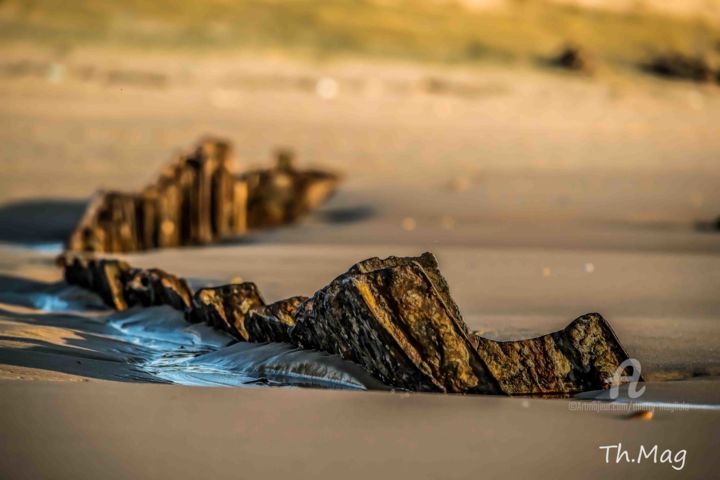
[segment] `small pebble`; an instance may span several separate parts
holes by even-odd
[[[647,421],[652,420],[654,416],[654,412],[651,410],[640,410],[632,413],[627,416],[628,419],[641,420]]]
[[[550,277],[552,273],[551,268],[549,267],[544,267],[542,271],[543,278],[544,277]]]
[[[584,269],[585,267],[585,272],[589,273],[593,273],[595,271],[595,267],[593,263],[586,263]]]

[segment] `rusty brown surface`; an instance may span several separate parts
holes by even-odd
[[[59,260],[68,282],[97,292],[109,306],[121,311],[133,305],[168,305],[186,312],[187,321],[205,323],[229,333],[239,341],[256,342],[284,342],[337,355],[360,365],[386,385],[412,391],[522,395],[555,395],[607,388],[619,366],[628,356],[606,320],[597,313],[583,315],[558,332],[526,340],[499,342],[471,333],[466,325],[432,254],[426,253],[418,257],[371,258],[357,263],[311,297],[293,297],[267,305],[255,284],[248,282],[201,289],[193,295],[185,280],[156,269],[134,269],[120,260],[95,258],[76,254],[64,254]]]
[[[409,390],[426,391],[488,393],[502,393],[496,382],[489,375],[469,337],[467,327],[459,316],[459,310],[451,297],[433,256],[426,254],[420,257],[379,259],[373,258],[359,263],[315,294],[309,302],[301,306],[291,333],[293,340],[301,346],[330,352],[360,364],[386,384]]]
[[[307,297],[297,296],[275,302],[269,305],[251,310],[244,320],[249,339],[253,342],[277,342],[292,343],[290,335],[290,330],[295,324],[295,316],[300,305],[307,300]]]
[[[193,295],[192,306],[187,315],[187,319],[193,323],[202,322],[214,327],[226,331],[241,341],[250,341],[250,337],[245,325],[245,319],[251,310],[265,306],[265,303],[256,285],[250,281],[241,283],[201,289]]]
[[[146,306],[167,305],[179,311],[185,311],[191,307],[192,291],[185,280],[159,269],[131,269],[125,283],[125,296],[129,304]]]
[[[494,378],[498,381],[503,391],[509,394],[563,394],[607,388],[618,367],[628,356],[605,319],[597,313],[590,313],[577,318],[561,331],[535,338],[517,341],[497,342],[476,335],[479,352]]]
[[[100,259],[78,255],[61,255],[58,259],[58,263],[63,269],[66,282],[94,291],[99,295],[105,304],[119,311],[127,310],[128,306],[124,292],[125,280],[130,270],[130,266],[124,261],[112,259]]]
[[[339,178],[332,173],[314,170],[299,170],[294,167],[291,153],[280,152],[275,167],[251,171],[236,176],[232,171],[231,145],[227,142],[215,139],[205,139],[190,154],[178,156],[164,168],[157,180],[137,194],[117,192],[100,192],[93,197],[83,217],[67,241],[67,250],[76,251],[121,253],[158,248],[211,243],[225,237],[243,234],[250,228],[275,226],[293,222],[323,202],[335,191]]]
[[[544,394],[563,394],[607,388],[619,365],[628,357],[606,320],[598,314],[584,315],[559,332],[528,340],[497,342],[470,333],[431,254],[413,258],[369,259],[356,264],[300,307],[291,336],[300,346],[331,352],[360,364],[386,384],[405,389],[466,393],[501,393],[513,395]]]
[[[87,255],[68,252],[58,257],[58,264],[64,269],[64,277],[67,282],[96,292],[109,307],[122,311],[134,306],[148,306],[167,305],[178,310],[183,311],[190,306],[192,292],[185,280],[158,269],[145,270],[132,268],[124,261],[116,259],[100,259]]]

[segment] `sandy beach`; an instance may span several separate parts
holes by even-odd
[[[720,213],[720,86],[664,80],[610,67],[588,77],[525,64],[438,65],[369,57],[310,59],[276,52],[271,55],[128,51],[112,46],[77,48],[61,58],[50,49],[18,43],[3,45],[0,72],[0,398],[0,478],[198,478],[366,478],[567,477],[711,478],[720,466],[712,443],[720,424],[720,236],[713,226]],[[65,283],[54,260],[97,189],[136,190],[152,180],[171,157],[208,133],[232,140],[240,168],[268,165],[276,147],[292,147],[301,166],[323,166],[343,176],[336,196],[296,225],[249,233],[211,246],[169,249],[123,255],[133,266],[161,268],[188,279],[194,288],[242,280],[255,282],[268,302],[315,292],[360,259],[433,252],[469,327],[494,340],[524,339],[559,330],[581,314],[599,311],[611,324],[630,355],[640,360],[647,392],[631,407],[654,412],[650,421],[633,417],[626,393],[612,404],[603,390],[568,398],[517,398],[393,392],[358,366],[325,353],[300,351],[283,344],[233,344],[231,337],[204,325],[188,325],[180,313],[161,306],[113,313],[92,293]],[[679,462],[619,462],[599,447],[620,443],[634,455],[641,446],[688,452],[679,473]]]
[[[628,420],[617,414],[568,411],[568,401],[347,392],[299,389],[221,389],[91,382],[78,385],[61,382],[2,382],[2,406],[17,413],[0,417],[4,434],[13,436],[14,442],[2,442],[5,475],[71,478],[81,476],[115,478],[153,478],[170,475],[185,479],[210,474],[219,478],[286,478],[395,476],[419,478],[466,478],[480,475],[524,477],[538,474],[606,478],[610,476],[638,476],[642,478],[711,477],[717,465],[712,445],[702,439],[711,438],[718,429],[717,411],[700,411],[660,414],[651,422]],[[674,450],[688,449],[687,461],[679,473],[668,464],[614,464],[605,464],[604,452],[597,447],[620,443],[636,452],[640,444]],[[682,394],[705,390],[707,381],[682,386]],[[42,449],[44,462],[37,462],[37,451]]]

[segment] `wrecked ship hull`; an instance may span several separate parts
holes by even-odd
[[[160,248],[208,244],[227,237],[241,235],[250,230],[288,224],[296,221],[329,198],[334,192],[339,180],[338,175],[322,170],[299,170],[294,167],[292,153],[285,151],[278,152],[277,164],[271,168],[247,171],[239,174],[233,173],[231,149],[229,142],[215,139],[205,139],[193,150],[176,158],[167,165],[156,180],[138,193],[98,192],[91,200],[82,218],[66,242],[67,250],[80,252],[121,253]]]
[[[228,332],[239,341],[289,343],[299,348],[326,352],[356,363],[386,385],[403,390],[471,394],[538,395],[562,395],[608,388],[622,363],[629,358],[607,321],[598,313],[583,315],[558,332],[527,340],[500,342],[479,336],[468,329],[432,254],[426,253],[418,257],[371,258],[358,263],[310,297],[293,297],[266,305],[256,285],[251,282],[206,288],[193,293],[184,280],[162,271],[134,269],[119,260],[100,260],[66,252],[58,263],[64,268],[66,281],[97,292],[110,307],[120,310],[136,305],[145,306],[164,303],[184,311],[188,321],[205,323]]]

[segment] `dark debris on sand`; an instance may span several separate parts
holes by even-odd
[[[562,48],[558,54],[550,60],[550,64],[556,67],[581,73],[590,74],[595,70],[595,63],[589,53],[584,49],[578,46],[573,45],[569,45]]]
[[[654,56],[647,64],[643,66],[646,71],[656,75],[669,78],[689,80],[701,83],[717,81],[720,83],[720,71],[714,72],[712,67],[706,58],[693,56],[675,52]]]

